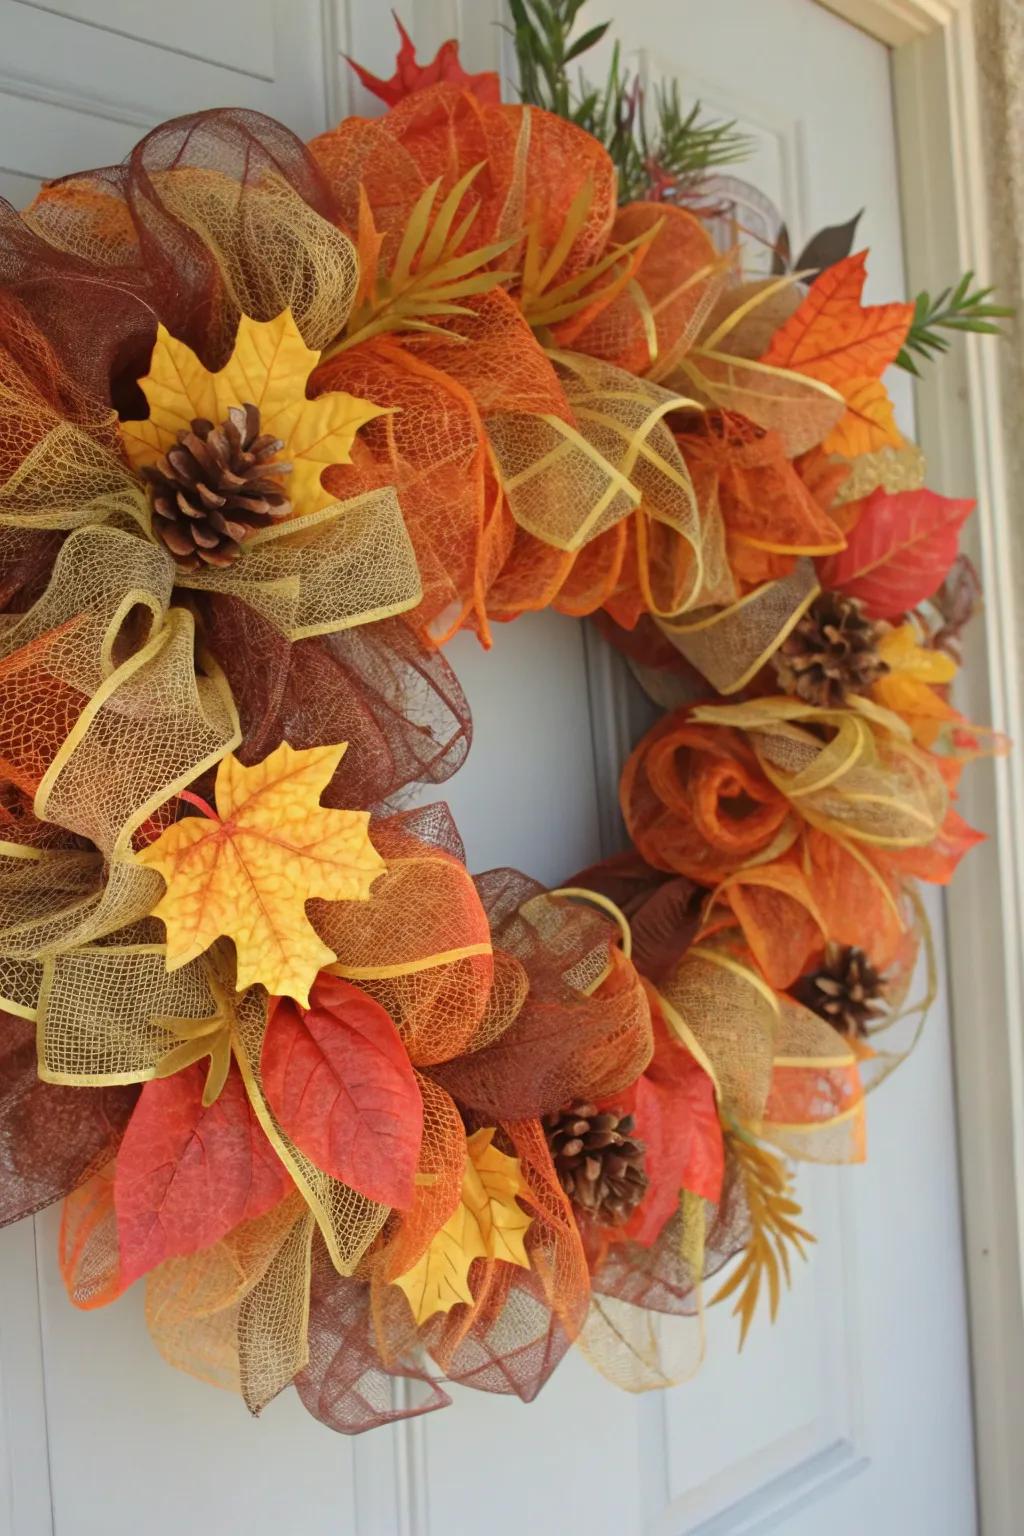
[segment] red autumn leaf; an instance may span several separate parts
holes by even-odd
[[[243,1221],[259,1216],[285,1196],[293,1186],[288,1171],[278,1157],[254,1114],[238,1069],[233,1065],[218,1100],[204,1109],[202,1098],[206,1074],[200,1063],[168,1078],[145,1084],[117,1155],[114,1192],[124,1285],[130,1283],[169,1257],[188,1254],[213,1244]]]
[[[852,379],[879,378],[900,352],[914,314],[914,305],[901,303],[864,307],[860,301],[866,275],[866,252],[862,251],[826,269],[813,283],[805,299],[773,337],[762,363],[801,372],[833,386]]]
[[[840,590],[863,601],[870,617],[892,618],[909,610],[932,595],[940,586],[957,556],[959,529],[975,505],[973,501],[948,499],[926,489],[889,494],[879,487],[866,499],[859,519],[848,535],[846,549],[817,562],[818,577],[823,588]]]
[[[349,63],[366,89],[382,100],[390,107],[417,91],[442,82],[461,86],[482,102],[497,105],[500,101],[500,81],[497,72],[487,72],[471,75],[462,68],[459,58],[457,40],[451,39],[442,44],[434,60],[428,64],[420,64],[416,59],[414,43],[396,14],[395,19],[401,39],[394,74],[388,81],[377,77],[349,57]]]
[[[928,845],[897,850],[888,850],[882,855],[876,855],[879,862],[903,875],[942,885],[949,883],[962,857],[972,848],[985,840],[985,834],[973,828],[951,807],[948,811],[937,837]]]
[[[617,1106],[630,1109],[635,1117],[635,1135],[645,1146],[644,1166],[648,1177],[647,1193],[622,1231],[625,1236],[645,1245],[652,1244],[678,1207],[683,1189],[715,1202],[720,1198],[724,1166],[724,1146],[712,1081],[688,1049],[669,1031],[652,996],[652,1022],[656,1046],[653,1059],[624,1102],[621,1094],[614,1100]]]
[[[387,1011],[355,985],[322,972],[311,990],[311,1008],[304,1010],[288,998],[272,1000],[261,1060],[261,1075],[268,1102],[285,1133],[319,1168],[372,1199],[403,1210],[412,1204],[423,1128],[423,1102],[406,1049]]]

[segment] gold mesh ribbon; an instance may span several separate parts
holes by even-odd
[[[933,757],[913,744],[908,728],[899,717],[861,698],[849,709],[821,710],[792,699],[768,698],[737,705],[701,706],[692,711],[695,721],[738,728],[748,733],[763,772],[807,822],[838,837],[894,849],[926,845],[938,835],[948,808],[948,790]],[[808,727],[813,724],[833,731],[827,742]]]
[[[341,333],[355,297],[359,269],[354,246],[345,234],[315,211],[284,177],[268,170],[240,199],[238,179],[206,167],[182,166],[151,174],[153,184],[166,207],[199,236],[216,260],[228,293],[239,311],[258,319],[272,319],[289,307],[308,346],[320,352]]]
[[[306,1363],[311,1219],[296,1193],[256,1219],[245,1222],[212,1247],[166,1261],[151,1272],[146,1281],[146,1317],[151,1336],[168,1363],[214,1385],[241,1393],[255,1413]]]
[[[635,1393],[662,1389],[677,1385],[695,1375],[703,1361],[706,1343],[703,1310],[698,1307],[696,1316],[679,1316],[659,1313],[615,1297],[594,1294],[577,1344],[589,1363],[604,1377],[620,1388]]]
[[[724,556],[717,527],[703,527],[689,471],[664,419],[669,412],[693,402],[600,360],[569,352],[551,352],[573,416],[573,423],[551,414],[504,413],[488,418],[487,428],[512,513],[519,525],[550,546],[575,553],[641,507],[646,517],[674,531],[690,550],[689,570],[673,611],[688,609],[705,590],[721,585]]]
[[[177,585],[188,589],[219,592],[242,600],[292,641],[378,621],[416,607],[423,593],[413,548],[404,522],[395,488],[388,486],[257,532],[244,542],[242,557],[230,567],[176,572]]]
[[[772,656],[810,606],[820,590],[812,561],[800,558],[789,576],[762,585],[730,606],[691,613],[686,620],[658,620],[661,631],[692,666],[704,676],[720,694],[729,695],[745,687]]]

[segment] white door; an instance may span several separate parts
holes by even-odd
[[[164,1536],[190,1529],[268,1536],[514,1536],[582,1531],[644,1536],[782,1531],[789,1536],[860,1536],[970,1536],[975,1529],[968,1366],[947,1018],[940,1005],[912,1062],[872,1100],[867,1168],[802,1170],[798,1190],[819,1243],[772,1328],[761,1318],[739,1357],[731,1318],[711,1315],[705,1365],[696,1379],[659,1396],[622,1395],[571,1356],[532,1406],[456,1389],[453,1408],[351,1441],[329,1434],[286,1393],[255,1423],[236,1401],[170,1370],[149,1345],[137,1293],[101,1313],[77,1314],[66,1301],[56,1267],[56,1212],[0,1234],[0,1531],[5,1536]],[[307,136],[365,97],[346,97],[342,50],[386,74],[393,44],[390,17],[377,0],[0,0],[0,192],[25,202],[40,177],[119,159],[151,122],[205,105],[259,106]],[[624,44],[756,137],[748,175],[784,207],[795,241],[864,207],[863,238],[873,249],[869,295],[875,301],[902,293],[901,246],[888,58],[884,49],[808,0],[639,0],[617,7],[592,0],[594,22],[616,9]],[[622,731],[611,670],[572,622],[543,614],[500,629],[490,656],[461,636],[449,653],[474,708],[475,747],[448,793],[476,869],[510,862],[551,883],[600,854],[612,820],[604,796],[615,775]],[[469,68],[493,67],[499,51],[495,1],[459,0],[406,0],[399,8],[425,51],[460,30]]]

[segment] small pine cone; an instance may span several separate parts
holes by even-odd
[[[773,658],[780,685],[784,691],[820,708],[834,708],[842,705],[849,693],[861,693],[890,669],[878,652],[878,644],[885,627],[865,617],[860,601],[837,592],[823,592],[816,599],[785,640]]]
[[[633,1117],[614,1110],[599,1111],[595,1105],[577,1100],[566,1111],[545,1115],[543,1122],[555,1169],[563,1189],[576,1209],[604,1225],[624,1225],[647,1190],[648,1179],[643,1167],[645,1152],[644,1143],[632,1139]]]
[[[191,570],[230,565],[240,554],[242,541],[253,532],[287,516],[292,506],[279,477],[290,472],[291,464],[272,461],[284,446],[281,440],[260,432],[260,410],[253,404],[230,408],[227,419],[216,427],[206,419],[194,419],[189,429],[179,432],[176,443],[157,462],[141,471],[148,485],[155,532],[179,563]]]
[[[830,943],[827,947],[823,967],[801,978],[794,991],[798,1000],[831,1024],[841,1033],[849,1037],[866,1036],[870,1025],[885,1013],[883,981],[861,948]]]

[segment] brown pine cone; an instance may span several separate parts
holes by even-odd
[[[883,981],[861,948],[830,943],[827,947],[823,967],[801,978],[794,990],[799,1001],[830,1023],[841,1033],[850,1037],[867,1035],[869,1026],[885,1013]]]
[[[604,1225],[624,1225],[647,1190],[648,1179],[643,1167],[645,1146],[632,1138],[633,1117],[614,1110],[598,1111],[597,1106],[579,1100],[564,1111],[545,1115],[543,1122],[555,1169],[563,1189],[576,1209]]]
[[[291,471],[291,464],[271,461],[284,442],[260,431],[260,410],[253,404],[230,408],[227,419],[216,427],[206,419],[193,419],[190,429],[179,432],[177,441],[156,463],[143,469],[153,510],[153,530],[182,566],[195,570],[207,565],[221,567],[231,564],[240,554],[242,541],[253,532],[287,516],[292,506],[280,478]]]
[[[785,692],[823,709],[842,706],[848,694],[862,692],[890,669],[878,653],[878,643],[886,628],[865,616],[861,602],[837,592],[823,592],[814,601],[775,654],[773,660],[780,685]]]

